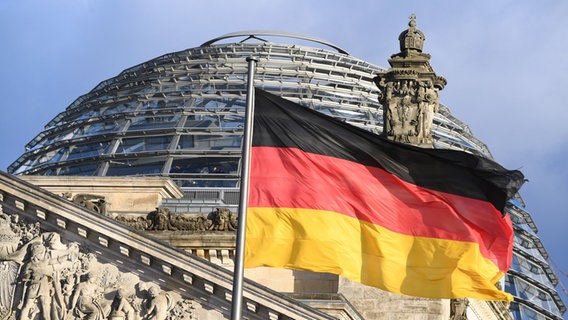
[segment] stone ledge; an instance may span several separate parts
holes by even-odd
[[[150,212],[160,205],[163,199],[182,198],[184,193],[175,185],[171,179],[163,177],[92,177],[70,176],[63,177],[55,176],[18,176],[18,178],[40,187],[50,192],[60,196],[66,193],[69,197],[79,194],[87,194],[91,195],[102,196],[108,204],[108,210],[116,213],[125,212]]]

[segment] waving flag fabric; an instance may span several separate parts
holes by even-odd
[[[460,151],[420,148],[393,142],[261,90],[256,89],[250,175],[250,189],[246,232],[245,267],[268,266],[334,273],[358,282],[392,292],[415,296],[435,298],[454,298],[469,297],[484,300],[512,300],[512,296],[494,286],[509,268],[512,255],[513,233],[510,217],[503,212],[507,199],[519,190],[524,180],[521,172],[506,170],[494,161]]]

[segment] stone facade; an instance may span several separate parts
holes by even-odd
[[[390,293],[370,287],[361,285],[357,283],[341,277],[339,290],[354,306],[362,315],[366,319],[405,320],[409,319],[416,320],[428,320],[449,319],[449,306],[448,301],[436,299],[426,299],[400,295]]]

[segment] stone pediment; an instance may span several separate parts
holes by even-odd
[[[232,272],[119,222],[8,174],[0,172],[0,319],[212,319],[229,319],[231,304]],[[335,319],[330,316],[252,281],[245,280],[243,318],[248,319]]]

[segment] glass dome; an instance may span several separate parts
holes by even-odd
[[[330,50],[264,41],[260,41],[256,34],[250,34],[245,42],[222,44],[215,44],[216,38],[199,47],[165,55],[126,70],[115,77],[101,83],[90,92],[79,98],[47,124],[46,129],[26,145],[26,152],[9,167],[8,171],[15,174],[104,176],[149,175],[170,176],[182,187],[237,187],[246,89],[247,57],[254,56],[258,58],[255,85],[265,90],[377,133],[382,131],[382,110],[377,101],[378,90],[372,80],[379,67],[351,56],[341,49],[330,44]],[[437,147],[462,149],[471,152],[489,155],[485,145],[473,137],[466,126],[452,116],[446,107],[435,118],[434,133]],[[315,41],[312,36],[301,39]],[[329,44],[320,40],[319,44]]]

